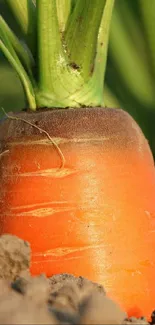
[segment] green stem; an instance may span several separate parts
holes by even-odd
[[[109,42],[109,38],[111,22],[112,14],[115,0],[106,0],[106,5],[105,3],[104,11],[102,17],[101,23],[99,31],[98,39],[97,52],[95,66],[94,74],[95,73],[98,80],[99,85],[101,88],[102,89],[103,87],[105,74],[107,59],[108,46]]]
[[[58,19],[57,13],[56,0],[37,0],[37,16],[38,20],[37,24],[38,32],[38,53],[39,75],[40,76],[39,83],[39,89],[42,91],[53,92],[53,86],[54,80],[56,76],[57,67],[63,64],[66,64],[62,46],[59,28]]]
[[[83,73],[84,80],[88,80],[92,73],[96,51],[98,33],[105,4],[106,0],[78,0],[69,18],[67,25],[65,34],[65,38],[71,62],[77,66],[79,66]]]
[[[103,105],[103,75],[105,71],[107,49],[110,21],[114,0],[93,0],[93,2],[86,0],[78,0],[71,10],[66,29],[65,36],[61,38],[61,33],[59,29],[56,0],[37,0],[38,34],[38,47],[39,83],[36,97],[38,107],[64,107],[98,106]],[[98,39],[101,43],[104,39],[104,51],[98,44]],[[79,18],[81,23],[80,31],[79,26]],[[102,13],[105,8],[105,14]],[[72,60],[76,57],[76,61]],[[64,38],[66,42],[64,45]],[[101,57],[103,53],[103,59]],[[101,73],[99,70],[101,67]]]
[[[17,22],[18,22],[23,33],[27,42],[27,43],[31,50],[33,54],[34,55],[35,55],[36,45],[36,10],[34,2],[31,0],[7,0],[7,2],[15,17]]]
[[[142,19],[144,28],[144,32],[146,36],[146,41],[149,51],[147,50],[148,55],[151,62],[151,68],[153,71],[153,77],[155,77],[155,1],[153,0],[145,1],[147,0],[142,0],[139,2],[139,6],[142,14]]]
[[[78,32],[73,24],[73,32],[70,28],[66,30],[72,34],[72,42],[75,38],[75,33],[77,33],[76,45],[78,43],[80,49],[78,59],[81,59],[81,69],[78,69],[76,62],[72,62],[71,54],[76,55],[74,49],[70,52],[70,56],[68,56],[66,45],[61,33],[58,19],[57,8],[59,0],[36,0],[37,23],[38,65],[38,72],[37,88],[29,74],[29,78],[16,54],[17,51],[20,58],[21,54],[21,49],[15,39],[13,34],[8,33],[9,41],[5,40],[1,45],[4,53],[10,62],[14,67],[18,73],[23,83],[30,104],[30,108],[35,109],[37,102],[37,107],[59,107],[64,108],[68,107],[95,106],[101,106],[103,102],[103,75],[106,63],[106,57],[110,19],[112,8],[112,4],[115,0],[94,0],[93,5],[90,5],[90,1],[84,0],[85,6],[81,0],[77,0],[77,2],[72,3],[70,18],[68,20],[70,27],[70,22],[78,17],[82,17],[82,32]],[[106,45],[103,53],[97,41],[102,42],[103,38]],[[97,70],[99,66],[102,68],[102,73]],[[77,28],[79,24],[76,19],[75,24]],[[86,46],[83,45],[84,39],[86,42]],[[101,54],[104,54],[104,58],[101,59]],[[101,60],[100,65],[99,65],[99,56]],[[22,0],[23,3],[27,1],[29,0]],[[2,37],[5,39],[5,32]],[[66,10],[66,20],[68,14]],[[102,13],[105,8],[105,14]],[[93,66],[95,71],[93,74]],[[103,18],[105,21],[103,25]],[[103,37],[105,32],[105,39]],[[99,81],[101,85],[99,88]],[[34,90],[32,88],[33,84]]]
[[[21,64],[17,57],[10,52],[4,43],[0,40],[0,48],[10,63],[14,68],[18,74],[23,84],[24,88],[29,104],[29,105],[32,110],[36,110],[36,106],[34,90],[33,89],[32,84],[27,74]]]
[[[78,0],[71,0],[71,11],[72,13],[76,5],[77,1]]]
[[[10,28],[2,17],[1,15],[0,18],[0,31],[3,31],[4,34],[6,34],[15,51],[21,60],[26,69],[28,73],[32,78],[32,68],[34,64],[34,61],[30,53],[24,48],[16,36]]]
[[[58,19],[59,23],[60,30],[62,33],[65,29],[66,23],[70,12],[71,6],[71,1],[73,0],[56,0],[57,6]]]

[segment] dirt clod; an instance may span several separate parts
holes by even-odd
[[[48,303],[47,302],[49,298],[50,290],[49,282],[45,275],[41,275],[39,276],[26,278],[22,277],[18,277],[11,285],[13,290],[14,289],[17,292],[22,294],[29,298],[29,300],[34,301],[38,304]]]
[[[100,293],[94,293],[80,302],[80,314],[81,318],[80,323],[83,324],[113,324],[122,324],[123,321],[127,315],[121,309],[117,304],[107,297],[99,294]]]
[[[129,317],[131,318],[126,318],[123,322],[123,324],[127,325],[130,324],[141,324],[145,325],[150,324],[146,321],[148,320],[144,317],[139,318],[133,317]]]
[[[3,298],[5,299],[0,303],[0,324],[58,324],[58,322],[54,316],[54,314],[50,314],[48,311],[46,306],[39,306],[30,300],[26,297],[23,298],[22,296],[15,293],[11,292],[12,293]]]
[[[13,280],[23,271],[25,271],[29,269],[30,265],[30,247],[29,243],[20,239],[15,236],[7,235],[4,235],[0,236],[0,278],[9,280]]]
[[[98,292],[104,295],[106,294],[103,286],[93,282],[81,276],[77,277],[74,276],[70,274],[60,274],[52,276],[49,280],[50,280],[51,292],[55,291],[59,291],[58,290],[66,285],[76,285],[76,286],[79,290],[81,294],[88,294],[92,292],[93,291]]]

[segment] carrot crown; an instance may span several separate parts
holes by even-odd
[[[39,107],[56,107],[60,108],[90,106],[100,106],[104,105],[103,87],[106,64],[110,25],[112,12],[115,0],[15,0],[6,0],[20,26],[25,41],[24,46],[0,15],[0,48],[18,74],[22,82],[26,94],[30,109],[35,110]]]

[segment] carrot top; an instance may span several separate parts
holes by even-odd
[[[3,52],[18,74],[23,84],[30,109],[35,110],[42,107],[56,107],[60,108],[90,106],[100,106],[104,105],[104,96],[103,87],[106,64],[110,25],[112,12],[115,0],[35,0],[7,0],[8,5],[11,9],[19,25],[24,37],[24,46],[0,15],[0,48]]]

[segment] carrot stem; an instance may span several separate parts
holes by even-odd
[[[57,11],[56,0],[37,0],[37,16],[38,22],[37,20],[38,34],[38,53],[39,75],[39,88],[43,91],[55,92],[54,91],[53,83],[56,75],[57,66],[61,65],[62,61],[66,64],[64,55],[61,41],[61,37],[59,29],[58,18]]]
[[[33,83],[33,90],[35,97],[37,107],[62,108],[87,106],[91,107],[104,105],[103,96],[103,86],[106,62],[109,33],[112,11],[115,0],[53,0],[37,0],[37,2],[25,0],[7,0],[10,6],[13,10],[17,19],[22,25],[22,29],[27,36],[32,27],[32,18],[37,19],[36,32],[32,35],[37,42],[34,59],[37,61],[34,69],[28,71],[28,76],[31,81],[36,80]],[[17,57],[23,58],[23,52],[13,33],[12,34],[5,24],[3,27],[7,32],[12,47],[16,52],[17,56],[15,61],[9,54],[10,50],[10,44],[1,44],[3,51],[11,63],[20,74],[30,105],[30,109],[35,109],[34,103],[30,99],[29,87],[24,83],[28,79],[19,62],[16,66]],[[28,35],[29,41],[31,43],[32,38]],[[23,16],[19,17],[22,11]]]
[[[4,37],[4,42],[0,40],[0,51],[1,49],[3,53],[10,63],[14,68],[18,74],[23,84],[24,88],[30,107],[32,110],[36,110],[36,103],[32,80],[29,77],[23,66],[20,61],[6,35]],[[2,31],[0,31],[1,33],[2,36]]]
[[[17,21],[24,35],[28,45],[34,55],[35,55],[36,45],[36,10],[34,2],[31,0],[7,0],[7,2]]]
[[[150,62],[152,63],[152,67],[151,68],[153,71],[153,79],[154,81],[155,71],[155,1],[149,1],[141,0],[139,5],[142,15],[142,19],[144,28],[144,32],[146,36],[147,44],[148,47],[150,51],[148,51],[150,54]]]
[[[65,34],[65,37],[71,61],[81,68],[83,72],[84,80],[88,80],[91,74],[94,62],[96,52],[98,33],[105,4],[107,0],[92,0],[94,1],[86,0],[78,0],[69,18]]]
[[[115,0],[107,0],[106,2],[102,16],[102,18],[98,35],[97,52],[94,72],[97,76],[98,81],[100,88],[101,86],[101,92],[103,88],[105,74],[107,59],[108,46],[109,42],[109,38],[111,22],[112,14]]]
[[[71,8],[71,4],[72,0],[56,0],[57,6],[58,19],[59,23],[60,30],[62,33],[65,29],[66,24]]]
[[[18,39],[14,33],[11,29],[7,24],[4,19],[0,15],[0,33],[3,29],[3,34],[4,32],[7,36],[15,51],[19,57],[24,66],[31,77],[32,77],[32,69],[34,65],[34,61],[33,57],[32,57],[30,52],[27,51],[27,48],[24,48],[24,47]]]

